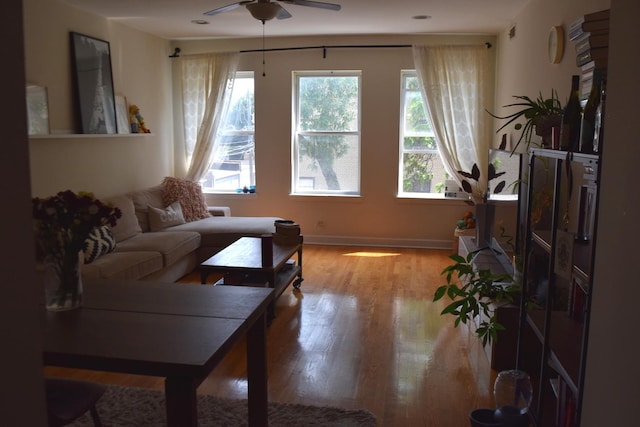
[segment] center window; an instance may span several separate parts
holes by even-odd
[[[357,71],[319,71],[317,72],[294,72],[294,97],[293,108],[292,193],[312,195],[360,195],[360,149],[361,73]]]
[[[441,197],[444,193],[445,181],[449,178],[442,163],[436,144],[435,133],[426,113],[426,107],[421,92],[420,83],[415,70],[407,70],[402,72],[400,131],[400,155],[398,196],[403,197]]]

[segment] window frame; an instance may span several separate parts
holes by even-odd
[[[362,147],[362,70],[298,70],[292,72],[292,133],[291,150],[291,195],[298,196],[341,197],[359,197],[361,193]],[[321,190],[305,190],[297,183],[301,179],[312,181],[313,177],[299,176],[299,144],[300,136],[318,136],[320,135],[340,135],[357,137],[357,155],[358,171],[355,190],[331,190],[327,189]],[[355,120],[356,130],[342,131],[299,131],[300,115],[300,79],[309,77],[357,77],[357,116]]]
[[[441,164],[440,154],[437,148],[405,148],[405,138],[410,137],[433,137],[435,141],[436,135],[431,124],[431,132],[423,132],[407,133],[405,127],[407,100],[407,94],[418,92],[422,98],[421,90],[407,90],[407,78],[418,78],[416,69],[402,69],[400,77],[400,98],[399,121],[399,136],[398,145],[399,155],[398,159],[397,190],[397,198],[444,198],[444,192],[433,191],[433,186],[430,192],[424,192],[404,191],[405,154],[417,153],[434,154],[438,156],[436,161]],[[426,104],[425,107],[425,116],[426,114]]]
[[[253,170],[249,170],[249,184],[244,186],[241,180],[239,186],[240,188],[229,189],[210,187],[203,187],[203,192],[210,194],[231,194],[242,193],[242,189],[245,187],[253,192],[254,190],[255,192],[257,175],[255,157],[256,146],[255,117],[256,96],[255,87],[255,72],[250,70],[243,71],[235,71],[234,80],[243,79],[251,79],[253,82],[253,130],[226,130],[222,129],[216,137],[221,139],[227,137],[245,136],[253,140]],[[212,159],[207,173],[212,169],[214,163]],[[203,177],[202,184],[205,179]]]

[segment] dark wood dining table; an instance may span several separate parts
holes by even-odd
[[[47,365],[164,377],[168,426],[197,426],[197,388],[212,370],[224,357],[237,341],[246,336],[247,348],[248,422],[250,426],[267,425],[267,406],[266,313],[273,296],[273,290],[268,288],[219,286],[204,286],[192,284],[158,283],[139,281],[106,280],[84,283],[83,307],[70,311],[45,313],[43,362]]]

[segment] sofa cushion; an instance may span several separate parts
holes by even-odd
[[[114,235],[109,226],[105,226],[97,227],[90,233],[83,246],[84,258],[84,263],[88,264],[94,261],[101,256],[111,252],[115,249],[116,243]]]
[[[138,219],[142,232],[146,232],[150,231],[150,227],[148,215],[148,207],[151,206],[157,208],[163,208],[165,205],[162,200],[163,185],[158,185],[148,188],[134,191],[127,193],[134,203],[135,213]]]
[[[173,232],[182,232],[187,231],[196,232],[201,235],[201,246],[211,246],[215,247],[226,246],[232,243],[241,237],[248,236],[259,236],[263,234],[270,234],[275,232],[275,220],[279,220],[282,218],[272,217],[236,217],[216,216],[167,228],[162,231]]]
[[[105,199],[105,201],[120,209],[122,213],[122,215],[117,221],[116,225],[111,228],[117,243],[121,242],[134,236],[142,232],[135,211],[133,202],[131,198],[125,195],[121,195]]]
[[[137,280],[163,269],[163,259],[161,254],[157,251],[119,252],[114,251],[107,256],[100,257],[93,262],[82,266],[82,274],[83,280],[91,278],[113,278]]]
[[[163,181],[163,191],[162,196],[163,202],[163,206],[168,206],[179,200],[185,220],[188,222],[210,217],[204,196],[201,187],[198,183],[188,180],[171,177],[165,177]]]
[[[139,234],[125,241],[118,244],[114,253],[123,252],[150,251],[160,252],[163,260],[163,266],[169,266],[178,260],[191,252],[196,250],[200,245],[201,237],[199,233],[186,231],[184,232],[168,233],[164,232],[151,232]]]
[[[180,203],[176,201],[164,209],[151,206],[148,206],[148,214],[150,231],[159,231],[170,226],[180,225],[186,223],[181,208]]]

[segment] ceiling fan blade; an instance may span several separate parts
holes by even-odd
[[[284,7],[280,6],[280,9],[277,15],[276,14],[276,19],[278,19],[278,20],[291,18],[292,16]]]
[[[239,7],[249,3],[251,3],[255,0],[245,0],[234,3],[215,9],[209,11],[204,13],[204,15],[212,16],[215,15],[225,12],[233,10]]]
[[[278,1],[289,4],[319,8],[330,10],[339,11],[342,7],[338,4],[329,3],[307,0],[278,0]]]

